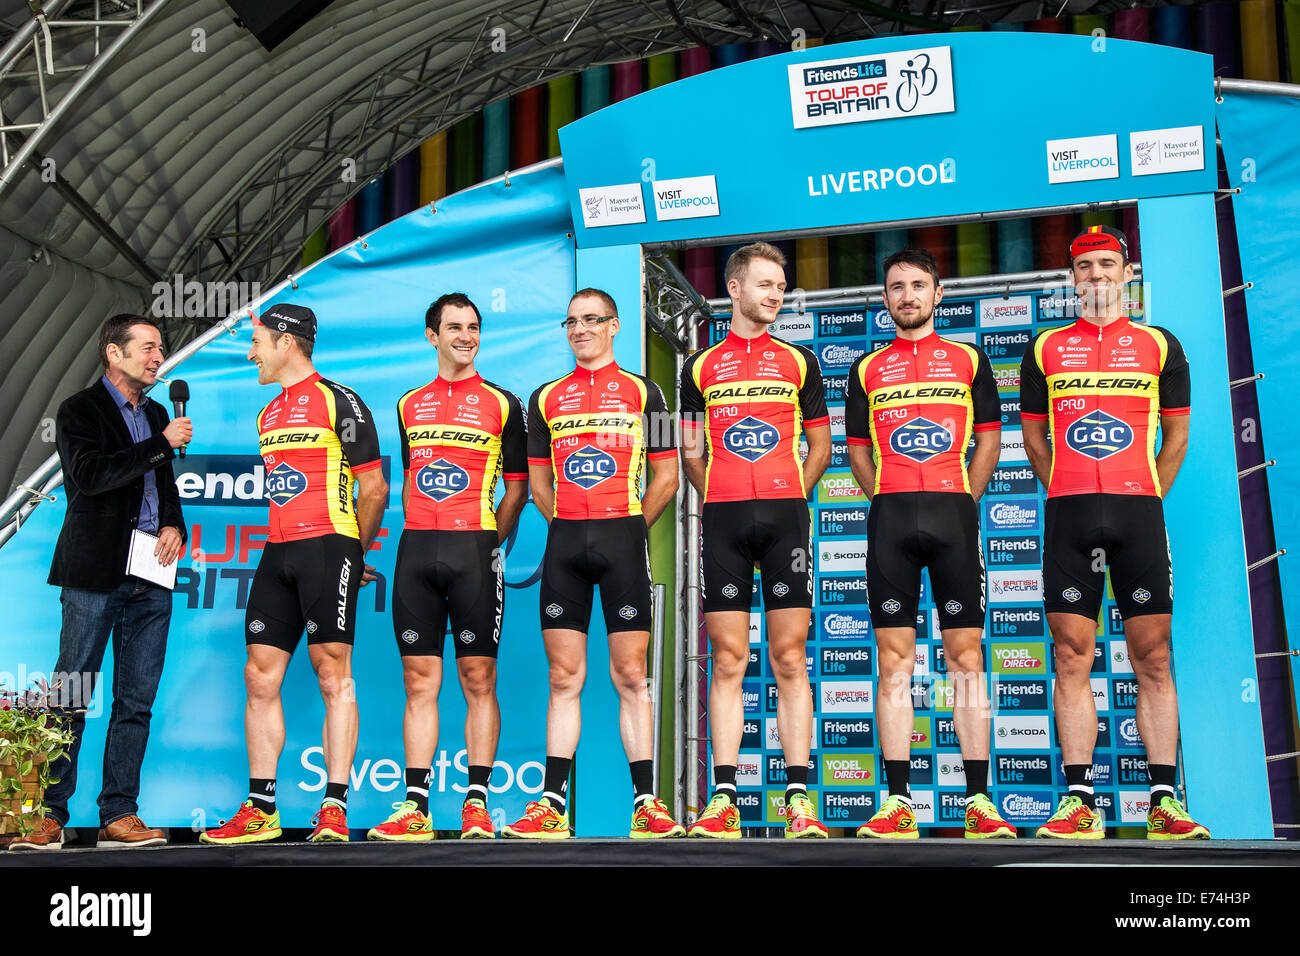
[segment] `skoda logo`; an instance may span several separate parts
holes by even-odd
[[[890,447],[897,453],[918,462],[925,462],[937,455],[952,449],[954,442],[953,434],[948,429],[925,418],[920,418],[905,423],[893,431],[890,437]]]
[[[564,477],[570,482],[588,490],[612,477],[617,470],[614,458],[606,452],[591,445],[585,445],[575,451],[566,458],[563,468]]]
[[[1084,415],[1069,426],[1066,433],[1067,444],[1078,453],[1101,461],[1123,451],[1132,444],[1134,436],[1132,428],[1121,420],[1103,411],[1095,410]]]
[[[722,438],[724,447],[734,454],[750,462],[754,462],[762,458],[776,447],[779,441],[779,433],[775,427],[757,418],[748,416],[726,428]]]
[[[434,501],[441,502],[465,490],[469,486],[470,480],[468,472],[463,468],[442,458],[425,465],[416,471],[415,480],[417,490]]]

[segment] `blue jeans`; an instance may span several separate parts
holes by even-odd
[[[162,671],[172,604],[171,591],[129,576],[111,593],[66,587],[61,590],[62,626],[56,674],[65,676],[63,704],[83,709],[89,706],[111,632],[114,652],[113,699],[104,752],[103,781],[98,803],[101,827],[138,812],[141,767],[148,738],[152,708]],[[85,713],[75,714],[71,728],[75,736],[67,756],[51,765],[51,775],[60,779],[44,795],[50,816],[63,826],[68,822],[68,803],[76,788],[77,760],[85,724]]]

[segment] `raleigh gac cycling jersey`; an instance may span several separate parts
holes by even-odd
[[[404,395],[397,404],[404,473],[411,484],[404,526],[411,530],[496,530],[494,497],[498,479],[527,480],[525,427],[521,403],[515,395],[477,376],[449,383],[441,377]]]
[[[680,397],[683,430],[706,426],[708,461],[704,502],[793,498],[804,499],[802,463],[799,452],[801,429],[829,424],[820,367],[812,351],[764,333],[750,340],[730,332],[722,342],[694,353],[686,361],[681,372]]]
[[[353,476],[381,466],[377,434],[371,412],[354,392],[315,373],[284,390],[258,415],[259,447],[266,468],[265,485],[270,504],[270,543],[294,541],[333,533],[359,539],[353,495]]]
[[[873,494],[904,492],[971,492],[964,456],[973,432],[1001,429],[1001,407],[996,385],[986,354],[975,346],[942,338],[934,332],[915,342],[897,337],[890,346],[864,355],[854,363],[848,378],[845,427],[848,444],[872,446],[877,469]]]
[[[608,518],[641,515],[641,496],[645,457],[656,461],[676,456],[673,430],[661,389],[648,378],[621,369],[613,362],[592,371],[579,367],[568,375],[539,387],[532,395],[529,408],[528,463],[553,465],[556,485],[554,517],[566,519]]]
[[[1162,496],[1155,460],[1155,444],[1161,415],[1187,415],[1190,411],[1190,374],[1185,354],[1175,337],[1163,329],[1136,324],[1126,317],[1103,327],[1082,318],[1070,325],[1040,332],[1025,350],[1021,372],[1021,411],[1023,420],[1049,421],[1053,455],[1048,497],[1094,493]]]

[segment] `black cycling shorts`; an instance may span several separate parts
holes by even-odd
[[[748,611],[751,606],[753,572],[756,564],[760,571],[762,599],[765,610],[789,608],[811,608],[813,603],[813,563],[810,542],[810,517],[807,502],[801,499],[762,500],[704,503],[702,525],[703,601],[704,611]]]
[[[1073,613],[1097,620],[1105,592],[1105,567],[1109,565],[1115,602],[1123,619],[1143,615],[1172,613],[1173,595],[1172,563],[1160,497],[1149,495],[1084,494],[1049,498],[1046,505],[1043,571],[1044,604],[1049,613]]]
[[[649,631],[651,627],[651,579],[648,549],[648,529],[643,516],[595,519],[553,519],[549,526],[542,570],[540,593],[541,625],[543,629],[568,629],[587,632],[590,621],[594,589],[598,584],[607,632]]]
[[[359,539],[337,534],[329,534],[307,539],[266,544],[253,580],[246,610],[245,643],[271,645],[293,654],[305,627],[309,645],[330,642],[352,644],[354,639],[357,597],[364,570],[363,556]]]
[[[952,492],[906,492],[875,495],[868,511],[866,577],[871,620],[874,627],[916,627],[922,568],[927,568],[941,629],[984,627],[986,604],[986,578],[977,504],[969,494]]]
[[[496,531],[404,530],[399,541],[393,589],[393,627],[401,656],[442,656],[449,618],[457,658],[474,656],[497,657],[504,600],[504,586]]]

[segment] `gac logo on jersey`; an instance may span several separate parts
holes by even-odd
[[[723,436],[723,444],[727,450],[751,462],[759,460],[775,448],[779,441],[779,431],[773,426],[750,415],[725,429]]]
[[[441,502],[465,490],[470,484],[469,474],[461,467],[443,458],[439,459],[420,468],[416,473],[416,487],[418,491],[437,502]]]
[[[606,452],[591,445],[585,445],[572,453],[566,458],[563,469],[564,475],[567,480],[585,489],[590,489],[613,476],[617,470],[614,458]]]
[[[895,452],[918,462],[925,462],[935,456],[952,448],[954,440],[950,430],[925,418],[920,418],[904,424],[892,432],[890,439],[890,446]]]
[[[268,498],[278,506],[283,506],[307,489],[307,479],[303,473],[282,462],[267,473],[266,478],[266,493]]]
[[[1134,434],[1132,428],[1124,422],[1100,410],[1085,414],[1068,427],[1066,439],[1069,446],[1081,454],[1101,460],[1123,451],[1132,444]]]

